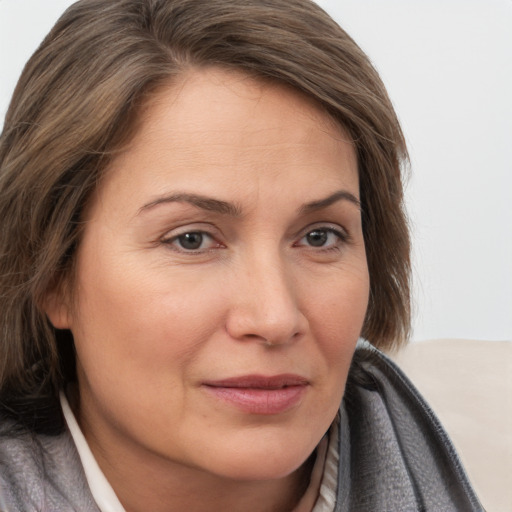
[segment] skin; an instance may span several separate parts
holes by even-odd
[[[234,72],[214,68],[190,71],[179,83],[161,89],[142,112],[138,131],[128,148],[113,161],[87,211],[87,223],[77,258],[74,304],[57,294],[48,300],[47,314],[57,328],[70,328],[76,341],[79,399],[75,413],[98,463],[128,512],[183,510],[194,511],[247,510],[249,502],[251,511],[292,510],[309,479],[307,460],[333,420],[340,405],[351,360],[367,309],[369,282],[358,200],[359,194],[356,154],[346,134],[312,100],[282,85],[264,83]],[[206,391],[204,381],[251,375],[271,376],[285,373],[299,375],[307,381],[300,399],[284,412],[273,414],[248,413]],[[200,240],[197,250],[186,243]]]

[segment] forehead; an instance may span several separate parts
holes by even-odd
[[[348,180],[354,194],[358,193],[357,163],[353,145],[347,134],[316,101],[288,86],[252,78],[243,73],[213,68],[191,71],[172,84],[168,84],[154,93],[141,111],[137,131],[127,148],[112,163],[104,181],[133,182],[139,192],[176,187],[201,193],[240,194],[251,189],[247,180],[252,179],[252,189],[270,182],[283,173],[297,193],[313,187],[320,176],[323,181],[323,189],[311,195],[327,195],[334,187],[339,188],[341,180]]]
[[[340,140],[349,141],[350,136],[341,124],[327,113],[326,109],[315,99],[286,84],[268,79],[253,76],[238,70],[229,70],[218,67],[192,69],[178,77],[176,81],[164,84],[147,100],[140,112],[138,128],[139,140],[146,134],[156,135],[156,128],[164,123],[169,136],[170,120],[174,126],[176,133],[197,133],[205,120],[214,121],[218,128],[216,132],[219,140],[224,139],[229,131],[242,136],[244,132],[251,132],[252,138],[261,130],[278,130],[285,127],[290,130],[289,119],[293,118],[296,122],[305,126],[311,126],[331,136],[335,142]],[[258,139],[251,138],[247,143],[258,143]],[[271,116],[262,114],[277,113],[269,124]],[[296,135],[299,130],[289,133]]]

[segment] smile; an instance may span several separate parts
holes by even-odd
[[[287,374],[269,377],[252,375],[202,383],[203,388],[217,399],[228,403],[249,414],[272,415],[286,412],[298,404],[309,386],[307,379],[296,375]]]

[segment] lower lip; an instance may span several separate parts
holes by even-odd
[[[306,390],[306,385],[298,385],[275,389],[242,388],[230,387],[223,387],[203,386],[206,390],[217,398],[234,406],[246,413],[264,415],[270,415],[282,413],[291,409],[299,403]]]

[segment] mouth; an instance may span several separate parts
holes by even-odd
[[[212,381],[207,381],[202,384],[203,389],[215,398],[246,413],[261,415],[273,415],[283,413],[297,406],[306,392],[309,386],[308,380],[301,376],[290,374],[281,374],[283,375],[269,376],[250,375]]]

